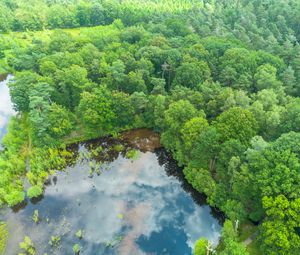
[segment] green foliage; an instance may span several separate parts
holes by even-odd
[[[235,241],[231,240],[228,240],[225,245],[225,249],[221,252],[218,254],[223,255],[249,255],[249,253],[244,245]]]
[[[217,254],[224,255],[249,255],[249,254],[246,248],[243,244],[238,242],[237,238],[238,234],[237,231],[233,225],[232,221],[226,220],[223,227],[222,232],[221,238],[222,240],[222,244],[225,248],[219,253]]]
[[[40,220],[39,215],[39,211],[37,210],[35,210],[33,215],[32,218],[33,220],[36,224],[39,223]]]
[[[207,251],[206,246],[208,245],[208,241],[205,239],[199,239],[195,244],[195,246],[193,254],[196,255],[206,255],[207,253]]]
[[[35,255],[36,253],[36,251],[33,243],[30,238],[31,237],[25,236],[24,239],[24,241],[19,244],[20,248],[21,250],[22,248],[23,253],[18,253],[20,254],[31,255]]]
[[[209,170],[192,168],[187,166],[184,170],[185,177],[192,186],[198,191],[205,194],[209,197],[214,193],[216,184]]]
[[[77,231],[76,234],[75,234],[78,239],[82,239],[83,237],[83,229],[82,231],[81,229]]]
[[[288,200],[284,195],[280,195],[274,198],[270,197],[263,197],[263,205],[267,216],[261,227],[261,235],[260,237],[261,249],[264,253],[272,255],[275,254],[281,255],[282,254],[295,254],[299,253],[300,249],[300,240],[299,233],[296,232],[300,225],[300,199]]]
[[[80,253],[80,248],[79,244],[75,244],[73,247],[73,253],[76,255]]]
[[[82,94],[79,106],[79,111],[84,124],[89,132],[94,133],[99,135],[103,135],[107,134],[107,132],[112,130],[112,125],[115,118],[115,113],[111,110],[112,100],[111,92],[104,87],[99,88],[94,90],[93,93],[87,92],[82,93]]]
[[[10,193],[5,196],[5,199],[7,203],[10,207],[12,207],[20,203],[25,199],[25,195],[23,191],[13,190],[11,191],[10,192]]]
[[[120,3],[111,0],[79,1],[65,1],[63,5],[56,1],[17,0],[13,1],[0,0],[0,31],[7,32],[12,30],[24,33],[7,33],[0,36],[0,70],[10,70],[16,75],[9,85],[13,105],[18,114],[12,121],[2,142],[4,149],[0,154],[0,206],[6,204],[13,206],[23,201],[25,197],[21,180],[25,174],[32,186],[27,191],[28,197],[36,197],[43,193],[43,184],[53,170],[64,168],[70,155],[63,146],[63,141],[77,141],[89,138],[108,135],[132,128],[152,128],[161,133],[161,141],[183,168],[185,176],[195,189],[206,194],[209,203],[221,209],[231,219],[263,221],[259,241],[265,254],[299,254],[298,240],[294,230],[298,228],[297,209],[297,202],[300,196],[299,163],[300,151],[299,147],[300,105],[298,98],[300,91],[299,1],[216,1],[176,0],[148,1],[125,0]],[[225,222],[221,254],[247,254],[243,245],[239,244],[230,229],[230,224]],[[136,153],[129,150],[127,157],[135,159]],[[49,31],[47,28],[79,28]],[[91,163],[91,175],[99,167]],[[96,148],[90,155],[97,156],[99,152]],[[26,172],[26,160],[30,165],[30,171]],[[286,216],[280,219],[276,211]],[[29,30],[42,30],[32,34]]]
[[[256,135],[257,123],[255,119],[250,111],[239,108],[232,108],[218,116],[214,123],[214,125],[219,133],[221,134],[221,140],[224,142],[230,139],[235,139],[239,140],[242,144],[248,144],[251,138]]]
[[[185,122],[195,117],[199,114],[197,110],[195,108],[189,101],[185,100],[180,100],[177,102],[171,103],[169,107],[165,112],[165,124],[168,128],[162,135],[162,142],[166,147],[167,148],[174,152],[175,152],[177,146],[179,145],[177,140],[180,135],[180,131]]]
[[[27,190],[27,196],[30,198],[36,198],[43,194],[43,190],[41,186],[37,185],[35,185],[31,187]]]
[[[56,248],[60,246],[61,239],[60,236],[51,236],[51,241],[50,239],[49,243],[52,247]]]
[[[196,62],[198,61],[194,61],[190,62],[183,62],[181,66],[177,68],[176,73],[176,75],[174,81],[174,86],[178,85],[185,86],[191,88],[195,88],[200,84],[202,83],[210,77],[210,70],[206,62],[202,61]]]
[[[7,226],[4,222],[0,222],[0,254],[3,255],[5,254],[6,244],[7,240],[9,236],[9,232],[8,231]]]
[[[132,149],[133,150],[129,150],[126,154],[126,157],[133,160],[137,160],[140,156],[140,151]]]

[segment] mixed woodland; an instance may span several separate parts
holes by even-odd
[[[54,170],[63,169],[70,155],[66,148],[68,144],[103,136],[116,136],[123,131],[138,128],[149,128],[160,133],[162,143],[182,168],[186,178],[198,192],[205,194],[210,205],[219,209],[226,215],[227,219],[224,225],[218,255],[231,255],[263,254],[268,255],[300,255],[300,15],[300,0],[145,0],[141,1],[135,0],[0,0],[0,73],[13,73],[14,77],[9,86],[13,105],[17,115],[11,119],[8,131],[2,142],[5,149],[0,153],[0,206],[15,206],[25,199],[39,196],[43,193],[45,181]],[[251,224],[255,226],[254,249],[246,248],[242,243],[234,225],[237,220],[242,224]],[[201,239],[196,244],[195,255],[206,254],[207,240]],[[24,177],[29,181],[31,187],[24,189]]]

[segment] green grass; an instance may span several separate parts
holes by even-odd
[[[2,222],[0,222],[0,255],[4,255],[6,247],[7,240],[8,238],[8,233],[9,235],[8,230],[6,224]]]
[[[247,245],[247,249],[250,255],[262,255],[262,254],[259,249],[259,245],[258,245],[257,241],[253,241],[248,247]]]
[[[239,235],[239,241],[242,242],[244,241],[253,234],[257,231],[257,226],[256,226],[249,222],[246,223],[241,226],[241,227]]]
[[[255,234],[256,231],[257,233],[258,227],[250,222],[246,222],[241,226],[239,236],[239,242],[243,242],[249,238],[251,236]],[[259,246],[257,242],[254,237],[254,241],[247,246],[247,249],[250,255],[261,255],[261,253],[259,250]]]

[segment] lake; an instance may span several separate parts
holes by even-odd
[[[14,211],[10,209],[2,210],[1,219],[7,221],[10,234],[6,254],[15,255],[20,251],[18,245],[28,234],[35,245],[37,254],[48,254],[69,255],[74,254],[72,248],[74,244],[78,244],[82,248],[80,254],[117,255],[191,255],[194,243],[198,238],[206,237],[216,246],[220,236],[222,217],[205,203],[205,198],[193,190],[183,177],[182,172],[170,155],[160,145],[158,135],[145,129],[125,133],[121,139],[105,138],[74,145],[70,148],[74,153],[74,159],[64,171],[58,172],[50,178],[43,197],[37,201],[28,201],[26,205]],[[53,248],[49,243],[51,236],[60,236],[60,242]],[[35,210],[38,210],[40,222],[36,224],[32,218]],[[81,229],[83,233],[83,239],[78,238],[76,234]]]

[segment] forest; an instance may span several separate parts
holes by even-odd
[[[0,154],[0,207],[14,207],[26,199],[38,197],[44,192],[46,180],[54,171],[65,167],[70,156],[66,148],[70,144],[98,137],[115,136],[126,130],[148,128],[160,133],[163,146],[170,152],[183,170],[184,176],[197,191],[206,195],[208,204],[222,211],[226,216],[217,255],[300,255],[300,22],[300,0],[145,0],[141,1],[133,0],[0,0],[0,73],[15,75],[9,86],[14,109],[18,113],[9,123],[8,132],[2,142],[4,149]],[[241,234],[234,230],[237,220],[241,224],[252,224],[255,230],[253,243],[248,248],[241,241]],[[207,255],[207,240],[199,239],[195,246],[194,255]],[[5,223],[0,223],[0,251],[5,248]],[[29,187],[24,187],[24,178],[30,183]]]

